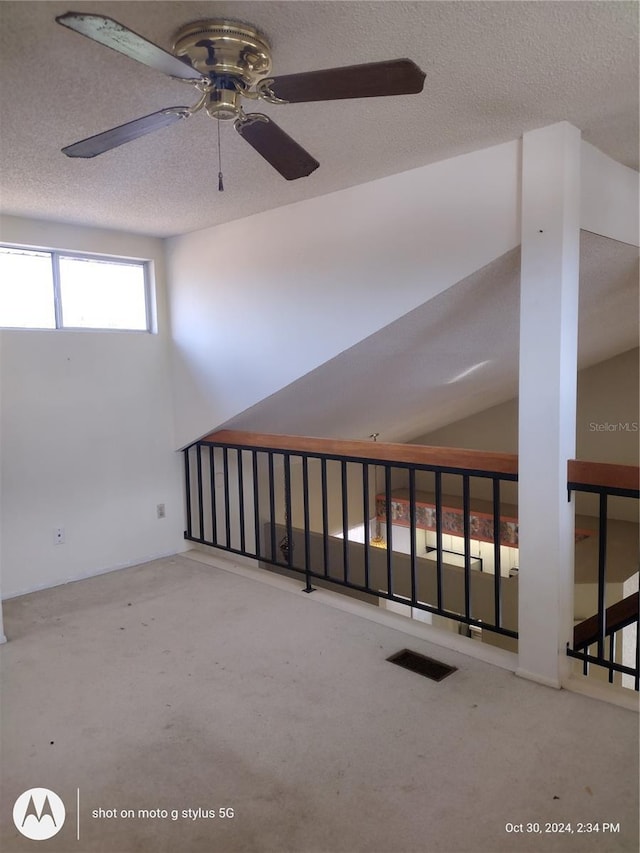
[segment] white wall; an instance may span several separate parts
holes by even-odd
[[[172,327],[176,348],[177,443],[187,444],[391,322],[519,244],[518,176],[520,143],[514,141],[352,188],[169,240],[168,249]]]
[[[1,221],[0,239],[4,242],[150,259],[154,263],[158,308],[158,334],[115,332],[6,330],[0,333],[1,427],[2,562],[4,598],[182,550],[183,510],[180,454],[175,452],[172,411],[170,357],[163,248],[161,240],[113,232],[5,217]],[[53,545],[53,528],[65,527],[66,544]],[[156,519],[156,504],[166,503],[166,519]]]

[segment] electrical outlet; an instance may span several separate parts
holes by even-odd
[[[53,534],[53,538],[54,544],[64,544],[65,540],[65,531],[63,527],[59,527],[54,529]]]
[[[164,519],[166,516],[165,504],[163,503],[159,503],[156,508],[157,514],[157,518],[160,519]]]

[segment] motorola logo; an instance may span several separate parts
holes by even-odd
[[[33,788],[24,792],[17,798],[13,810],[13,819],[16,827],[22,835],[33,840],[46,840],[57,834],[63,826],[66,814],[64,805],[60,797],[54,792],[45,788]]]

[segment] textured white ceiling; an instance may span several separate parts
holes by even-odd
[[[516,248],[439,295],[228,422],[225,427],[266,432],[363,439],[376,430],[387,441],[406,441],[517,396],[518,380],[520,251]],[[638,248],[582,231],[580,260],[579,367],[586,367],[638,346]],[[477,369],[456,381],[461,374],[478,365]]]
[[[4,212],[166,236],[238,218],[516,138],[527,129],[566,119],[582,129],[584,138],[620,162],[638,168],[638,6],[636,2],[316,2],[82,2],[0,2],[1,199]],[[59,152],[67,144],[164,107],[194,102],[189,88],[55,24],[54,16],[70,10],[107,14],[168,49],[177,27],[203,17],[228,16],[252,22],[267,34],[272,43],[275,75],[406,56],[416,61],[427,74],[424,93],[413,96],[263,107],[322,163],[309,178],[287,183],[226,125],[221,128],[226,192],[218,194],[215,122],[203,114],[87,161],[70,160]]]

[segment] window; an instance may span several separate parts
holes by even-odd
[[[7,328],[50,329],[92,329],[150,331],[150,293],[147,262],[53,251],[33,250],[0,245],[0,326]]]

